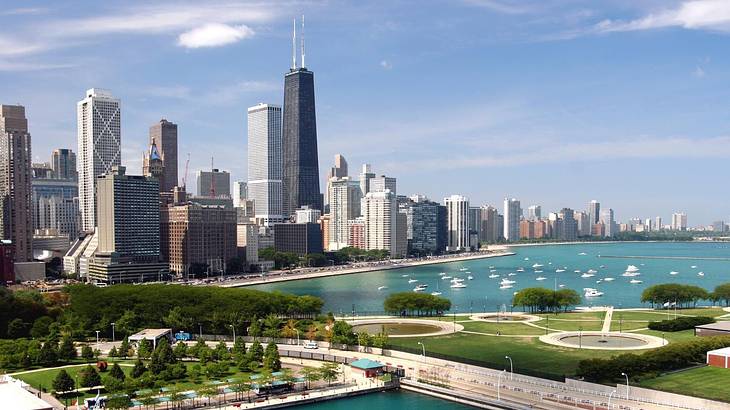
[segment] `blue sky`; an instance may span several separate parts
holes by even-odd
[[[163,117],[179,124],[181,171],[187,153],[191,153],[190,182],[198,169],[209,168],[212,155],[218,168],[230,170],[235,180],[246,177],[246,108],[259,102],[282,103],[283,75],[291,63],[291,26],[293,17],[306,13],[307,66],[316,73],[320,166],[323,176],[337,152],[346,156],[353,175],[364,161],[372,163],[376,172],[397,176],[399,193],[423,193],[437,200],[454,193],[468,196],[474,204],[500,204],[505,195],[521,198],[524,208],[535,202],[550,210],[566,206],[581,209],[593,198],[614,209],[619,220],[660,215],[667,222],[672,211],[687,211],[691,226],[730,218],[727,159],[730,155],[730,0],[618,0],[597,2],[585,0],[319,1],[158,1],[3,1],[0,10],[0,102],[25,104],[30,122],[35,160],[46,160],[54,147],[76,147],[76,103],[90,87],[108,88],[122,100],[123,164],[139,173],[149,125]]]

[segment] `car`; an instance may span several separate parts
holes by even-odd
[[[303,345],[304,348],[307,349],[318,349],[318,343],[313,341],[306,341]]]

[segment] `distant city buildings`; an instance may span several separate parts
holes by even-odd
[[[247,187],[249,199],[254,201],[256,213],[256,219],[259,224],[266,226],[281,222],[290,214],[285,215],[283,208],[283,181],[282,134],[282,110],[280,106],[269,104],[259,104],[248,109],[248,180]]]
[[[248,200],[248,187],[247,182],[243,181],[234,181],[233,186],[233,190],[232,194],[233,198],[233,207],[240,207],[244,206],[246,200]]]
[[[388,190],[376,192],[370,192],[363,198],[362,212],[364,223],[364,244],[366,250],[374,250],[378,249],[387,251],[394,257],[398,255],[396,231],[397,223],[397,203],[395,194]]]
[[[174,187],[178,185],[178,125],[163,118],[163,119],[149,127],[149,143],[157,148],[163,171],[158,178],[160,182],[160,192],[167,192],[172,191]]]
[[[371,182],[374,177],[375,179],[375,173],[373,173],[370,164],[363,164],[361,173],[359,175],[359,182],[362,196],[364,197],[367,193],[371,192]]]
[[[57,179],[72,180],[76,181],[78,179],[77,164],[77,159],[76,155],[72,150],[64,148],[60,148],[53,151],[51,157],[51,166],[53,173],[53,178]]]
[[[680,212],[678,213],[673,213],[671,220],[671,230],[683,231],[687,230],[687,214]]]
[[[329,213],[329,242],[328,249],[332,251],[340,249],[349,246],[349,232],[348,221],[356,218],[360,215],[361,209],[361,194],[359,183],[346,177],[332,177],[328,182],[329,190],[327,194],[330,212]]]
[[[597,236],[613,237],[616,233],[616,226],[613,209],[608,208],[600,212],[600,223],[603,225],[599,228],[600,232],[599,231],[598,235],[594,229],[594,235]]]
[[[230,198],[230,174],[231,173],[214,168],[209,171],[201,170],[197,171],[197,194],[199,197],[218,198]]]
[[[520,201],[514,198],[510,199],[505,197],[504,202],[504,223],[503,236],[506,241],[513,241],[519,239],[519,225],[522,215],[522,210],[520,205]]]
[[[533,221],[541,219],[542,215],[541,208],[541,206],[537,205],[533,205],[529,207],[528,206],[528,210],[526,219]]]
[[[448,228],[448,238],[447,251],[453,252],[467,250],[470,248],[468,217],[469,209],[469,200],[463,196],[457,195],[453,195],[444,199],[444,204],[447,208]]]

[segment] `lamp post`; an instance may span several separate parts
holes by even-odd
[[[295,330],[297,337],[297,346],[301,345],[300,344],[300,341],[299,330],[295,328],[294,330]]]
[[[421,342],[420,341],[416,343],[422,347],[422,352],[423,362],[425,363],[426,360],[425,345]]]
[[[99,347],[99,337],[100,331],[98,330],[94,331],[96,332],[96,346],[98,350]]]
[[[114,343],[115,339],[115,322],[111,322],[112,330],[112,340]]]
[[[579,326],[579,349],[582,349],[582,330],[583,330],[582,326]]]
[[[623,372],[620,374],[626,378],[626,400],[629,400],[629,378],[627,374]]]
[[[510,380],[513,380],[513,361],[511,357],[509,356],[505,356],[505,358],[509,360],[510,364]]]
[[[233,341],[235,345],[236,339],[235,327],[232,323],[231,325],[228,326],[232,329],[233,335]]]
[[[456,306],[454,307],[453,320],[453,333],[457,332],[456,331],[456,314],[458,310],[458,306]]]
[[[611,399],[614,393],[615,395],[616,391],[617,390],[613,390],[609,395],[608,402],[608,407],[607,405],[608,410],[612,409],[611,408]]]
[[[198,323],[199,327],[199,332],[200,338],[202,341],[202,324],[200,323]]]

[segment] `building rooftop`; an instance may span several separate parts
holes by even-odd
[[[148,339],[150,340],[159,338],[167,334],[172,332],[172,329],[144,329],[139,332],[134,334],[129,337],[130,340],[135,340]]]
[[[19,385],[14,383],[0,383],[0,400],[3,408],[18,410],[52,410],[53,406],[42,400],[23,388]]]
[[[382,363],[368,359],[360,359],[350,363],[350,366],[353,367],[364,370],[382,368],[385,366]]]
[[[707,352],[708,355],[712,354],[720,356],[730,356],[730,347],[726,347],[724,348],[718,349],[710,351]]]
[[[715,330],[726,331],[730,332],[730,321],[722,321],[718,322],[709,324],[695,326],[698,329]]]

